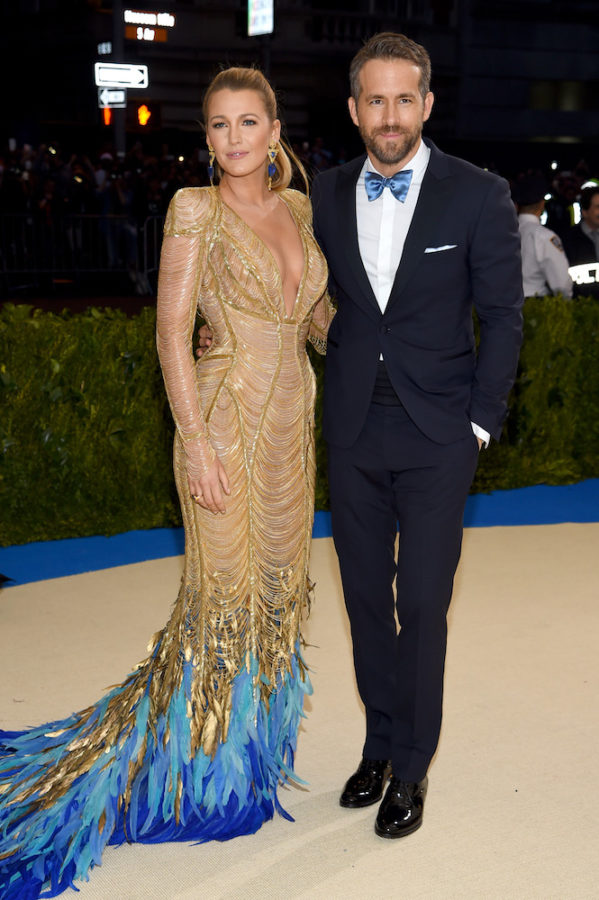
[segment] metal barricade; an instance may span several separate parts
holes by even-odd
[[[106,275],[126,273],[133,292],[139,294],[153,293],[156,287],[163,223],[163,216],[150,216],[140,225],[131,217],[124,215],[95,215],[89,214],[57,216],[49,219],[41,215],[29,214],[0,215],[0,283],[4,295],[28,288],[42,287],[62,281],[81,282],[84,276],[99,273]]]

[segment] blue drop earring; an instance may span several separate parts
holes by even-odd
[[[276,144],[272,142],[268,150],[268,158],[269,162],[267,171],[268,173],[268,190],[270,191],[272,188],[272,179],[276,173],[276,168],[275,161],[278,151]]]
[[[209,160],[207,170],[210,181],[211,186],[214,186],[213,177],[214,179],[214,170],[215,150],[208,144]]]

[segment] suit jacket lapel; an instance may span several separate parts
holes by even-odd
[[[360,253],[357,228],[356,203],[356,184],[366,156],[352,161],[339,169],[336,190],[336,206],[339,212],[339,239],[348,266],[353,277],[357,290],[352,293],[352,298],[361,305],[371,314],[374,309],[380,317],[381,312],[363,264]]]
[[[441,209],[446,208],[453,184],[445,156],[427,139],[426,144],[431,147],[431,154],[404,246],[401,261],[396,273],[387,308],[397,301],[420,263],[438,219]]]

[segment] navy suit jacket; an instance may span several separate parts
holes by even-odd
[[[383,353],[389,377],[410,418],[427,437],[443,445],[471,435],[471,420],[499,439],[506,412],[507,397],[514,380],[521,341],[523,292],[518,223],[507,182],[464,161],[444,154],[426,139],[431,155],[386,310],[381,313],[360,257],[357,234],[355,189],[365,156],[320,174],[314,181],[312,193],[315,233],[329,264],[331,291],[339,306],[328,335],[324,407],[324,434],[327,442],[349,448],[360,434],[370,405],[379,356]],[[480,325],[479,355],[475,351],[472,314],[474,305]]]
[[[580,223],[571,227],[564,236],[563,240],[565,253],[571,266],[593,263],[598,261],[594,243],[582,230]]]

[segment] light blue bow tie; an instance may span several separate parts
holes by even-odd
[[[403,203],[407,196],[412,177],[413,170],[403,170],[388,178],[382,176],[375,172],[369,171],[365,172],[365,186],[369,202],[379,198],[385,187],[389,188],[396,199]]]

